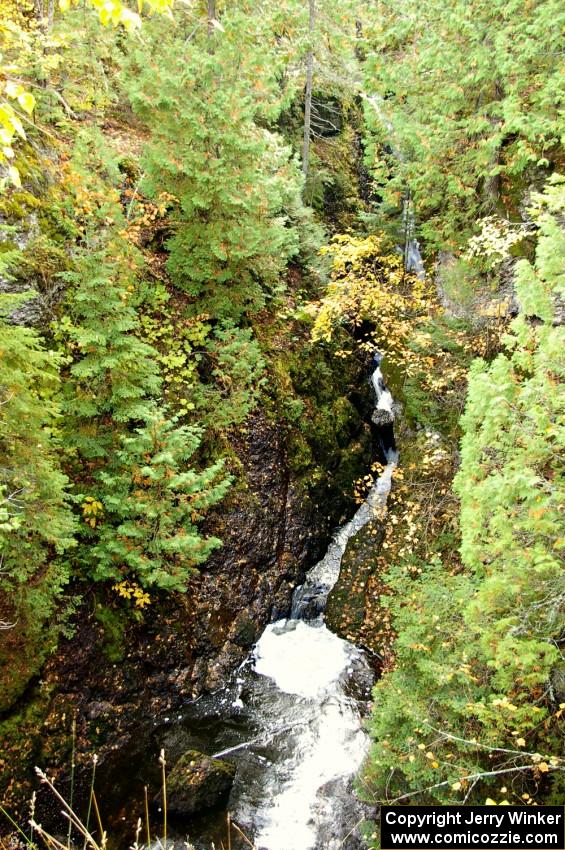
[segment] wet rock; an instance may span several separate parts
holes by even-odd
[[[367,819],[375,816],[374,806],[362,801],[355,795],[352,781],[339,778],[326,783],[320,790],[315,815],[317,821],[319,846],[332,850],[362,850],[367,846],[363,836],[362,826]]]
[[[367,634],[372,634],[373,628],[378,628],[378,624],[370,624],[366,622],[368,608],[367,593],[371,593],[371,578],[378,567],[377,557],[385,532],[384,520],[378,519],[367,524],[350,540],[342,561],[339,579],[330,594],[326,611],[326,623],[339,636],[350,639],[361,645],[365,645]],[[367,645],[378,646],[379,642],[376,638]]]
[[[371,420],[374,424],[380,427],[394,423],[394,416],[393,412],[385,409],[375,409],[372,415]]]
[[[273,596],[271,603],[271,612],[270,621],[274,622],[280,619],[287,617],[289,612],[289,601],[294,590],[294,585],[287,581],[283,581],[280,587]]]
[[[196,750],[188,750],[177,762],[170,773],[167,782],[167,804],[170,815],[187,816],[221,804],[227,798],[235,777],[235,766],[219,759],[215,759]],[[157,803],[162,804],[162,795],[160,793],[156,798]]]
[[[257,625],[249,617],[244,614],[240,614],[235,621],[233,631],[233,640],[239,647],[250,648],[255,642],[258,636],[258,632]]]
[[[248,654],[248,649],[238,646],[227,640],[217,656],[215,661],[209,665],[207,674],[203,684],[206,691],[214,691],[223,686],[232,670],[239,666]]]
[[[77,719],[77,759],[90,768],[92,751],[97,753],[100,773],[112,778],[112,802],[119,806],[129,793],[132,770],[143,770],[149,753],[158,754],[163,742],[153,734],[165,717],[172,719],[185,710],[187,700],[220,688],[248,654],[250,644],[270,621],[289,614],[293,588],[303,580],[307,569],[323,554],[330,528],[337,523],[346,506],[342,491],[365,468],[370,450],[370,432],[363,427],[345,451],[338,450],[330,402],[358,382],[353,375],[328,373],[321,385],[317,368],[307,391],[327,393],[328,416],[313,429],[318,436],[323,426],[328,428],[328,453],[341,462],[314,486],[311,480],[313,462],[321,469],[324,458],[309,454],[304,465],[296,465],[292,437],[298,435],[257,408],[242,428],[231,435],[233,451],[241,463],[240,484],[208,517],[202,533],[219,537],[224,541],[189,584],[186,593],[155,596],[149,617],[136,623],[124,609],[117,612],[124,637],[120,645],[123,657],[117,664],[108,655],[107,637],[98,617],[85,607],[70,645],[65,639],[45,666],[44,677],[65,702],[71,704]],[[44,709],[46,728],[57,728],[68,737],[68,712],[57,710],[54,698]],[[60,776],[65,774],[59,747],[53,747],[54,759],[46,765]],[[115,600],[98,590],[97,605],[114,609]],[[343,405],[344,422],[362,421],[353,408]],[[355,404],[370,400],[369,389]],[[188,747],[205,747],[198,741],[190,741]],[[107,713],[100,708],[103,703],[113,708]]]
[[[327,600],[331,587],[315,583],[313,584],[306,583],[296,590],[293,600],[292,615],[295,619],[308,620],[316,619],[325,609]]]

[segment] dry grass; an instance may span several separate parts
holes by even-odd
[[[88,806],[84,821],[77,815],[72,806],[74,773],[71,769],[71,789],[69,802],[59,791],[50,777],[41,769],[35,768],[40,782],[48,788],[61,806],[61,813],[68,823],[68,829],[65,841],[53,835],[36,820],[36,796],[34,791],[30,802],[29,835],[1,805],[0,811],[8,820],[14,831],[8,839],[0,839],[0,850],[39,850],[43,848],[50,850],[107,850],[109,844],[114,844],[103,825],[94,786],[98,759],[94,755]],[[147,786],[144,795],[144,820],[138,819],[130,850],[195,850],[188,839],[179,845],[168,839],[166,757],[162,749],[159,758],[161,769],[163,818],[160,833],[152,838]],[[237,836],[252,850],[258,850],[228,813],[226,820],[226,845],[221,841],[219,849],[212,843],[211,850],[232,850],[232,837]]]

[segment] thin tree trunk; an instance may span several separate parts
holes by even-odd
[[[216,0],[207,0],[208,22],[208,37],[211,38],[214,33],[214,26],[213,22],[216,18]]]
[[[54,4],[55,0],[49,0],[48,5],[48,32],[50,32],[52,28],[53,24],[54,16]]]
[[[486,176],[483,188],[483,193],[488,201],[492,209],[496,209],[500,200],[501,188],[501,178],[499,173]],[[496,146],[489,162],[489,171],[495,167],[500,165],[504,140],[500,140]],[[494,86],[495,100],[501,102],[504,97],[504,89],[502,83],[497,79]],[[495,120],[490,119],[494,131],[502,123],[502,119],[499,118]]]
[[[365,60],[365,51],[362,45],[363,35],[363,26],[362,21],[358,19],[355,21],[356,37],[355,55],[357,60],[361,62]]]
[[[314,59],[313,44],[313,37],[315,26],[315,21],[316,11],[315,0],[309,0],[309,25],[310,47],[307,57],[306,88],[305,97],[304,122],[303,157],[302,158],[302,170],[305,177],[308,175],[310,147],[311,122],[312,100],[313,76]]]

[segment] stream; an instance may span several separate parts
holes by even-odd
[[[294,591],[290,617],[268,625],[247,660],[233,675],[226,687],[186,706],[184,714],[161,727],[163,746],[170,752],[195,748],[233,762],[238,768],[227,806],[232,818],[259,850],[357,850],[363,846],[359,826],[367,815],[367,807],[355,796],[353,783],[368,751],[369,741],[363,726],[375,677],[363,650],[333,634],[324,624],[324,613],[329,593],[339,578],[341,560],[350,539],[368,522],[383,515],[397,457],[392,435],[393,401],[383,378],[377,353],[370,381],[375,393],[374,424],[383,431],[386,466],[352,519],[337,531],[323,559],[310,570],[303,584]],[[225,811],[172,825],[176,847],[189,837],[196,850],[207,850],[225,840]]]

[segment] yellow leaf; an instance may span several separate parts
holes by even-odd
[[[137,29],[141,27],[141,19],[139,15],[132,11],[124,8],[120,13],[119,20],[125,28],[125,29],[129,31],[133,29]]]
[[[498,804],[492,798],[487,798],[484,805],[495,806]]]
[[[16,84],[13,80],[7,80],[5,86],[5,91],[8,97],[15,99],[24,91],[22,86],[20,84]]]
[[[59,0],[59,9],[63,12],[67,11],[70,7],[71,3],[70,0]]]
[[[18,95],[18,103],[27,114],[30,115],[32,114],[35,107],[35,97],[30,93],[24,91]]]
[[[516,745],[520,747],[524,747],[526,746],[526,742],[524,738],[521,737],[516,739]]]
[[[461,783],[462,782],[457,781],[451,785],[451,789],[455,791],[456,791],[460,790],[462,786]]]
[[[18,134],[21,138],[26,138],[26,135],[23,126],[20,121],[18,117],[14,114],[10,118],[11,124],[13,128]]]
[[[20,174],[18,170],[15,166],[10,166],[8,169],[8,174],[9,178],[13,185],[17,187],[21,187],[21,181]]]
[[[540,772],[544,773],[549,771],[549,767],[546,762],[541,762],[537,767]]]

